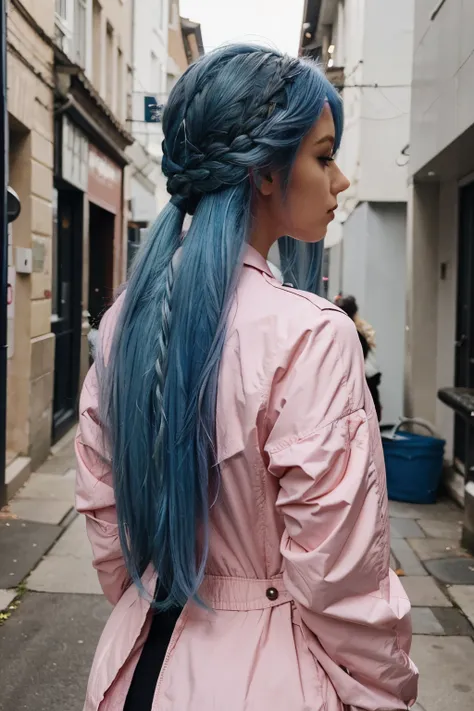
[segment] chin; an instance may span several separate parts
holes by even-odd
[[[319,242],[323,240],[326,236],[327,232],[327,228],[320,228],[307,232],[298,234],[300,235],[295,235],[294,238],[299,241],[310,244],[314,244]]]

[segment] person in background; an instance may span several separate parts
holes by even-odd
[[[376,360],[375,353],[376,344],[375,331],[371,325],[359,317],[358,306],[354,296],[339,297],[336,302],[339,307],[352,319],[355,324],[364,355],[366,380],[373,399],[379,423],[381,420],[382,409],[380,399],[379,388],[381,381],[381,374]]]

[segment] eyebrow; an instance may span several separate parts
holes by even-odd
[[[333,146],[335,142],[335,137],[332,135],[328,135],[320,139],[315,142],[315,145],[324,144],[322,143],[330,142]]]

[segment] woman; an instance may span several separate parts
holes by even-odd
[[[87,689],[86,711],[125,709],[136,711],[340,711],[348,707],[369,711],[406,709],[416,696],[417,673],[408,656],[411,637],[409,603],[397,578],[389,570],[388,518],[383,457],[373,404],[366,394],[363,363],[355,327],[340,311],[313,294],[286,287],[274,278],[265,260],[271,246],[283,234],[310,245],[308,286],[319,271],[321,242],[347,181],[333,160],[341,138],[342,110],[338,94],[313,65],[263,48],[238,45],[209,54],[190,67],[172,91],[164,116],[163,166],[172,200],[160,215],[136,263],[127,287],[102,320],[97,361],[88,375],[81,398],[78,449],[77,509],[85,514],[96,567],[105,595],[115,606],[98,646]],[[181,238],[184,215],[195,213],[186,237]]]
[[[381,374],[376,360],[375,353],[376,344],[375,337],[375,332],[372,326],[360,318],[358,306],[354,296],[350,296],[340,298],[337,304],[353,321],[356,327],[362,348],[365,364],[365,374],[368,387],[373,399],[378,421],[381,422],[382,408],[380,400],[379,388],[381,381]]]

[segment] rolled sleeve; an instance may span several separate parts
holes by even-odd
[[[389,535],[388,508],[382,450],[374,410],[365,386],[362,355],[355,330],[338,313],[327,332],[318,330],[300,353],[298,380],[292,377],[285,394],[285,378],[280,379],[277,402],[282,403],[276,424],[266,444],[270,472],[279,478],[280,485],[277,506],[284,518],[285,530],[281,544],[286,585],[294,600],[310,647],[329,675],[342,701],[352,707],[372,711],[406,709],[416,699],[418,672],[409,657],[411,638],[410,604],[399,580],[389,569]],[[291,431],[290,439],[284,432]]]

